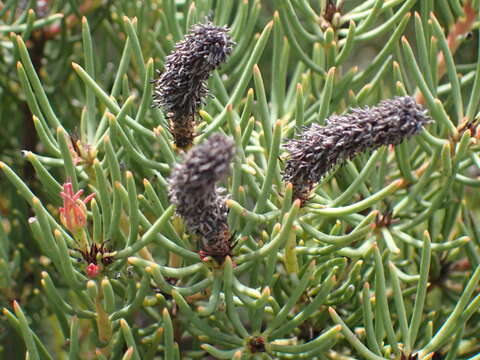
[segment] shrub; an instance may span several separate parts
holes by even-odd
[[[0,324],[1,356],[7,359],[209,359],[480,359],[479,305],[480,241],[478,222],[479,153],[477,124],[480,100],[479,21],[480,0],[260,1],[27,1],[0,1],[0,83],[2,138],[0,142],[0,301],[3,307]]]

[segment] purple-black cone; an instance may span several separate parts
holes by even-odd
[[[235,155],[235,145],[233,140],[218,133],[211,136],[207,141],[192,148],[185,156],[182,162],[176,165],[169,179],[169,196],[172,203],[176,205],[177,214],[183,218],[190,232],[199,235],[201,239],[202,249],[206,255],[222,258],[228,254],[231,248],[230,239],[230,233],[227,222],[228,208],[225,202],[227,198],[215,184],[223,179],[228,175],[230,163]]]
[[[154,81],[155,85],[153,100],[154,106],[163,108],[171,122],[171,130],[176,145],[181,148],[185,148],[191,145],[195,136],[195,116],[208,95],[207,81],[213,70],[226,61],[231,52],[234,44],[228,33],[228,27],[221,27],[214,25],[210,22],[193,25],[189,33],[185,35],[184,39],[176,44],[174,49],[166,58],[164,72]]]
[[[325,126],[314,124],[304,130],[298,139],[289,140],[285,146],[290,155],[283,173],[283,181],[293,183],[294,198],[298,198],[305,202],[308,198],[310,192],[326,173],[336,165],[366,150],[373,150],[383,145],[396,145],[421,130],[423,126],[431,121],[424,107],[416,102],[412,97],[407,96],[382,101],[377,106],[353,109],[346,115],[333,115],[327,119]]]

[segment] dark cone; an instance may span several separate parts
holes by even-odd
[[[197,234],[201,237],[203,252],[207,255],[225,257],[230,250],[230,234],[227,222],[228,209],[225,201],[227,197],[217,188],[216,183],[222,180],[227,176],[230,164],[235,154],[235,145],[232,139],[220,134],[214,134],[205,142],[192,148],[185,156],[183,162],[176,165],[169,179],[169,195],[171,202],[177,206],[176,211],[184,220],[190,232]]]
[[[373,150],[383,145],[395,145],[400,143],[405,139],[420,131],[424,125],[431,121],[423,106],[415,102],[413,97],[398,97],[394,99],[385,100],[375,107],[359,109],[352,109],[349,114],[341,115],[333,115],[327,119],[325,126],[314,124],[304,130],[299,139],[292,139],[284,146],[290,155],[283,173],[284,182],[292,182],[294,190],[294,198],[299,198],[303,203],[307,200],[311,190],[321,179],[326,173],[336,165],[366,150]]]
[[[212,71],[225,61],[231,53],[234,44],[229,35],[227,27],[218,27],[207,21],[207,23],[194,25],[184,39],[176,44],[174,50],[166,57],[165,70],[154,82],[155,86],[153,100],[154,106],[163,108],[167,116],[172,122],[172,131],[177,147],[185,148],[192,144],[195,134],[195,122],[194,118],[208,94],[207,81]]]

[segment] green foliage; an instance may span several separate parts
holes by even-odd
[[[81,359],[280,359],[480,359],[479,305],[480,257],[479,199],[480,163],[477,124],[480,107],[479,0],[260,1],[248,0],[47,1],[0,0],[0,121],[3,133],[0,143],[0,278],[0,357],[9,359]],[[209,79],[210,96],[199,114],[195,143],[201,143],[218,131],[234,139],[237,152],[228,178],[222,183],[228,194],[228,222],[235,247],[223,261],[199,255],[199,238],[189,233],[168,198],[168,180],[172,167],[184,157],[174,146],[165,114],[152,106],[152,81],[169,53],[191,26],[211,15],[213,24],[227,25],[236,44],[230,57]],[[312,123],[322,124],[332,114],[408,94],[425,106],[434,121],[419,134],[398,146],[382,148],[357,157],[329,172],[304,205],[292,198],[292,186],[281,181],[287,155],[282,145]]]

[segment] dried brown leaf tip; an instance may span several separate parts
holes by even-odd
[[[171,132],[174,138],[175,145],[179,148],[185,149],[192,145],[195,134],[196,115],[208,94],[207,81],[212,71],[225,62],[231,53],[234,43],[228,34],[229,28],[216,26],[210,22],[194,25],[181,41],[176,44],[174,49],[166,58],[164,71],[154,82],[155,86],[153,98],[154,106],[163,108],[170,121]]]
[[[231,236],[227,221],[228,209],[226,203],[227,196],[217,187],[217,183],[225,179],[229,171],[230,164],[235,154],[235,145],[233,140],[221,134],[214,134],[207,141],[192,148],[185,156],[182,162],[176,165],[169,179],[169,196],[172,203],[176,205],[176,211],[184,220],[190,232],[199,235],[201,240],[202,256],[210,256],[222,262],[225,256],[229,255],[231,248]]]
[[[362,152],[375,149],[383,145],[395,145],[400,143],[405,139],[419,132],[431,120],[423,106],[417,103],[413,97],[406,96],[382,101],[375,107],[356,108],[344,115],[333,115],[328,118],[325,126],[314,124],[304,130],[298,139],[289,140],[284,147],[290,155],[283,173],[283,180],[293,184],[294,198],[302,199],[302,204],[306,202],[312,189],[322,178],[326,173],[334,167]]]

